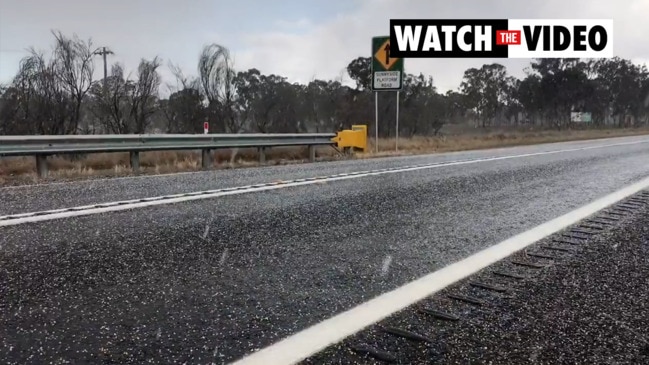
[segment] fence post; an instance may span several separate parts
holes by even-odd
[[[136,173],[139,172],[140,165],[139,152],[140,151],[130,151],[130,164],[132,171]]]
[[[48,174],[47,157],[46,155],[39,154],[37,155],[36,156],[36,161],[37,175],[42,178],[47,177]]]
[[[265,151],[265,147],[260,147],[258,148],[259,156],[259,162],[260,164],[264,164],[266,161]]]
[[[308,148],[309,160],[310,162],[314,162],[316,157],[316,149],[314,145],[309,145]]]
[[[211,159],[211,150],[209,149],[202,149],[202,168],[204,169],[208,169],[210,168],[212,164]]]

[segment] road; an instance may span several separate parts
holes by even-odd
[[[227,363],[329,317],[569,211],[649,175],[649,137],[635,137],[435,155],[208,172],[162,176],[104,180],[0,189],[0,216],[106,202],[381,169],[420,165],[429,167],[318,183],[119,211],[0,227],[0,359],[5,363],[37,363],[64,360],[74,363]]]

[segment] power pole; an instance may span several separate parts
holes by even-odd
[[[107,75],[107,55],[110,54],[114,54],[111,50],[106,47],[101,47],[101,51],[98,50],[93,53],[99,55],[103,56],[104,75],[103,84],[104,93],[106,93],[107,83],[106,85]]]

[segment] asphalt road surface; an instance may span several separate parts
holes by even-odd
[[[649,190],[601,211],[593,217],[566,230],[549,236],[495,264],[416,303],[309,357],[299,364],[355,364],[359,365],[406,364],[649,364],[649,314],[647,300],[649,296]]]
[[[0,227],[0,359],[4,363],[226,363],[363,302],[639,180],[649,175],[649,137],[637,137],[425,156],[326,163],[81,182],[0,189],[0,215],[4,215],[122,200],[376,169],[501,156],[518,157],[371,176],[108,213]]]

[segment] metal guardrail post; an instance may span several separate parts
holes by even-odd
[[[137,151],[132,151],[128,154],[130,154],[130,165],[133,172],[139,172],[140,165],[139,152]]]
[[[312,162],[314,162],[316,157],[316,146],[312,145],[309,145],[308,148],[309,161]]]
[[[265,147],[260,147],[258,148],[259,156],[259,162],[260,164],[264,164],[266,162]]]
[[[201,163],[202,169],[206,170],[210,168],[212,164],[211,157],[211,150],[209,149],[202,149],[202,159]]]
[[[37,175],[42,178],[47,177],[48,173],[47,158],[47,156],[42,154],[38,154],[34,157],[36,157],[36,161]]]

